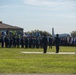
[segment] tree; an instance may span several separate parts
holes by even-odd
[[[72,37],[75,38],[76,38],[76,31],[72,31],[71,34]]]
[[[44,33],[49,36],[52,36],[49,32],[45,31],[38,30],[35,30],[31,31],[25,32],[31,35],[32,34],[36,35],[38,32],[41,36],[44,35]]]

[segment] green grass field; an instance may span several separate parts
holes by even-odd
[[[76,74],[76,54],[72,55],[67,55],[63,54],[65,55],[53,54],[24,54],[20,53],[23,51],[28,52],[32,51],[31,52],[35,51],[33,52],[43,52],[43,49],[27,49],[23,48],[25,49],[19,48],[0,48],[0,73],[16,73],[14,74],[19,73],[23,73],[21,74],[26,73],[52,73],[57,74],[55,73],[60,74]],[[60,52],[75,52],[76,48],[75,50],[75,47],[60,47]],[[48,52],[55,52],[55,47],[54,47],[51,49],[48,48]]]

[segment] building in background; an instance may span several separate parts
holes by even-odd
[[[1,21],[0,22],[0,36],[3,35],[7,35],[11,36],[12,35],[23,34],[23,28],[17,27],[18,26],[14,26],[7,24],[6,24]]]

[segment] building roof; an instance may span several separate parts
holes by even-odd
[[[0,21],[0,29],[22,29],[22,30],[24,29],[16,26],[14,26],[7,24],[1,22],[3,21]]]

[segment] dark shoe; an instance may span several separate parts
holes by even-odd
[[[56,53],[58,53],[57,51]]]

